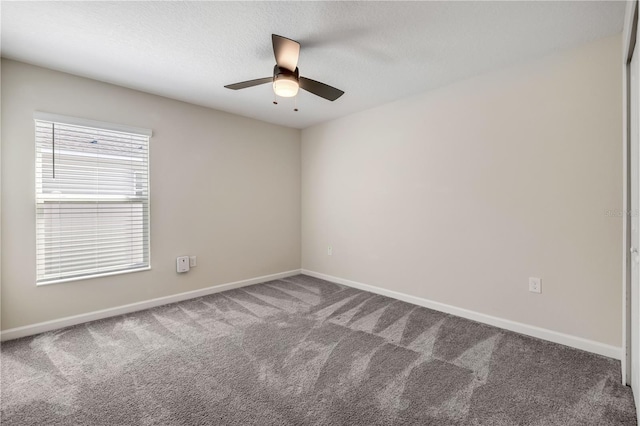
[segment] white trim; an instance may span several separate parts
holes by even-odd
[[[623,174],[623,212],[629,212],[629,203],[628,184],[630,170],[628,170],[628,153],[629,147],[628,134],[629,130],[628,105],[628,65],[631,59],[630,47],[632,42],[634,14],[637,7],[637,0],[626,2],[625,14],[622,37],[622,111],[623,161],[622,166]],[[622,337],[621,364],[622,385],[631,385],[630,353],[629,326],[631,313],[629,309],[630,299],[629,248],[630,250],[629,225],[630,216],[626,213],[623,218],[622,235],[623,239],[622,250]]]
[[[515,332],[594,353],[619,360],[622,354],[622,348],[542,328],[492,316],[469,310],[387,289],[308,270],[302,269],[303,274],[366,291],[400,300],[409,303],[490,325]]]
[[[628,325],[627,316],[631,314],[627,306],[630,301],[629,288],[631,278],[628,269],[629,265],[628,260],[630,244],[629,225],[630,215],[624,214],[622,220],[622,298],[621,302],[622,308],[622,336],[621,373],[622,385],[630,384],[630,380],[628,368],[629,354],[630,349],[627,335],[628,331]],[[623,202],[622,211],[627,213],[630,209],[629,204],[629,172],[627,163],[629,158],[628,151],[629,147],[628,136],[628,105],[627,92],[628,66],[625,61],[622,66],[623,119],[623,134],[622,171],[623,183],[622,187],[623,193]]]
[[[289,271],[242,280],[177,294],[148,300],[120,306],[39,323],[6,330],[0,332],[0,341],[5,341],[33,335],[63,328],[79,324],[134,312],[168,304],[204,296],[224,291],[296,275],[301,273],[300,269]]]
[[[35,111],[33,116],[35,120],[58,123],[73,125],[90,128],[96,128],[145,136],[152,137],[152,130],[150,129],[143,128],[119,124],[81,118]]]

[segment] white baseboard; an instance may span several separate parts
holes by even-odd
[[[366,291],[400,300],[409,303],[472,320],[504,329],[556,343],[616,359],[621,361],[622,355],[622,348],[558,332],[481,313],[426,299],[387,289],[324,274],[313,271],[302,269],[303,274]]]
[[[296,275],[301,273],[300,269],[288,271],[214,286],[201,289],[153,299],[106,309],[62,318],[20,327],[5,330],[0,333],[0,341],[6,341],[63,328],[87,322],[134,312],[172,303],[200,297],[224,291]]]
[[[299,269],[218,285],[201,289],[153,299],[116,307],[10,329],[0,332],[0,341],[5,341],[63,328],[87,322],[139,311],[155,307],[229,290],[295,275],[302,273],[311,276],[366,291],[404,301],[409,303],[483,323],[530,336],[594,353],[619,360],[622,358],[622,348],[609,345],[578,337],[530,325],[492,316],[407,294],[312,271],[303,269]]]

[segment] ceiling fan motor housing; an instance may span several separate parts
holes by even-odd
[[[274,82],[280,78],[285,78],[290,80],[295,79],[295,81],[299,81],[299,69],[297,68],[293,71],[286,68],[275,65],[273,73],[273,78]]]

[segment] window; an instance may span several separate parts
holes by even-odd
[[[150,131],[104,123],[40,113],[35,113],[36,164],[36,222],[37,284],[45,284],[148,269],[150,265],[149,242],[149,172],[148,164]]]

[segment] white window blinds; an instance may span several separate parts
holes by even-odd
[[[124,131],[122,126],[66,118],[37,113],[35,117],[36,161],[36,202],[37,284],[44,284],[149,268],[149,142],[150,132],[143,129]]]

